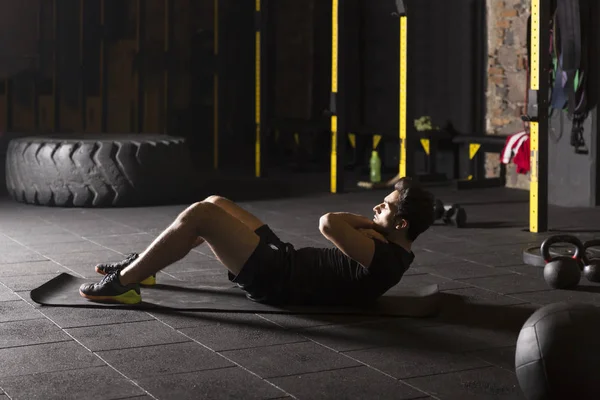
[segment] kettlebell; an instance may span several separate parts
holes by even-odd
[[[571,289],[578,285],[581,278],[581,268],[582,258],[585,252],[583,243],[576,237],[569,235],[556,235],[548,238],[543,242],[540,248],[542,258],[546,263],[544,270],[544,279],[549,286],[554,289]],[[575,252],[572,257],[566,256],[555,256],[553,258],[550,254],[550,247],[557,243],[567,243],[575,245]]]
[[[587,252],[587,248],[600,246],[600,239],[595,239],[584,242],[584,254],[583,258],[584,264],[583,273],[587,280],[591,282],[600,282],[600,258],[589,258]]]

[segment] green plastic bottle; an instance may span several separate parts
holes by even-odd
[[[373,150],[372,155],[370,161],[370,181],[373,183],[379,183],[381,180],[381,161],[380,159],[377,151]]]

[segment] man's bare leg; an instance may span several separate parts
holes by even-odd
[[[181,213],[173,223],[155,239],[148,248],[128,265],[105,272],[105,277],[101,282],[94,284],[85,284],[80,287],[80,293],[83,297],[96,301],[114,301],[127,304],[135,304],[141,301],[140,290],[134,284],[155,276],[158,271],[185,257],[191,249],[206,241],[216,256],[231,273],[238,275],[245,263],[254,251],[260,240],[254,230],[263,225],[262,221],[233,203],[223,198],[214,196],[194,204]]]
[[[250,229],[254,231],[263,225],[265,223],[252,214],[228,199],[220,196],[213,195],[205,199],[204,202],[208,202],[218,206],[224,210],[229,214],[236,218],[246,225]],[[193,248],[197,247],[205,242],[204,238],[198,237],[194,243]]]
[[[249,226],[220,207],[208,201],[203,201],[192,205],[180,214],[177,218],[135,261],[120,272],[120,281],[122,285],[126,285],[139,282],[149,276],[185,257],[197,242],[199,237],[203,238],[209,245],[217,257],[229,271],[236,275],[240,272],[243,266],[254,251],[259,242],[259,237]]]

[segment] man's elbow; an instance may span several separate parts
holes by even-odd
[[[325,233],[331,229],[332,215],[331,213],[327,213],[320,217],[319,224],[319,230],[321,233]]]

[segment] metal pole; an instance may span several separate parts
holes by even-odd
[[[53,70],[53,92],[54,114],[54,124],[53,131],[57,133],[60,129],[60,97],[59,74],[59,67],[60,63],[59,59],[60,55],[59,34],[59,15],[58,4],[59,0],[53,0],[53,36],[54,42],[53,49],[54,47]]]
[[[87,124],[87,108],[85,84],[84,73],[84,64],[85,28],[84,24],[85,0],[80,0],[79,3],[80,8],[79,23],[79,30],[80,40],[79,47],[80,55],[79,59],[80,65],[79,73],[80,81],[80,101],[82,124],[82,131],[86,132]]]
[[[264,92],[262,60],[264,41],[262,37],[262,33],[264,26],[263,5],[263,0],[255,0],[256,25],[255,28],[255,122],[256,126],[255,143],[255,175],[257,178],[263,176],[262,151],[263,122],[263,118],[262,99]]]
[[[214,0],[214,28],[213,41],[214,39],[213,48],[214,55],[213,90],[213,108],[214,112],[213,117],[213,166],[216,171],[219,165],[219,137],[220,117],[219,100],[220,102],[219,89],[219,74],[220,70],[219,55],[219,31],[220,27],[219,0]]]
[[[400,48],[399,73],[399,142],[400,146],[399,163],[399,177],[402,178],[407,176],[407,67],[408,63],[407,38],[408,28],[406,15],[400,15],[400,22],[399,40]]]
[[[529,230],[536,233],[548,231],[548,118],[548,92],[549,56],[547,48],[549,40],[550,0],[531,0],[531,42],[530,97],[531,101],[528,109],[530,129],[530,160],[531,166]]]
[[[107,65],[108,67],[107,61],[108,51],[106,43],[105,9],[105,0],[100,0],[100,23],[102,34],[100,48],[100,80],[99,78],[100,86],[101,112],[101,132],[107,132],[108,116],[108,107],[107,92],[108,88]]]
[[[167,134],[169,123],[170,101],[170,88],[169,84],[170,78],[171,54],[171,39],[172,37],[171,32],[172,4],[172,0],[164,0],[165,13],[164,20],[165,27],[164,28],[164,61],[165,59],[164,68],[164,101],[163,105],[164,109],[164,115],[163,132]]]
[[[330,193],[337,193],[339,189],[338,174],[337,176],[338,168],[338,121],[337,98],[338,93],[339,53],[339,0],[332,0],[331,6],[332,13],[331,36],[331,87],[330,102],[331,124],[330,133],[331,131],[330,172]]]

